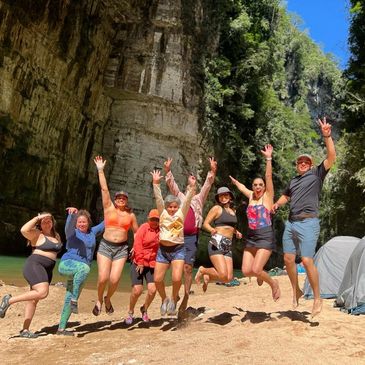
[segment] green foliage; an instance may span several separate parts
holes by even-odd
[[[233,175],[246,184],[250,184],[250,180],[259,173],[264,174],[264,162],[259,151],[265,144],[270,143],[274,146],[274,181],[277,196],[295,173],[294,162],[298,153],[304,152],[313,154],[319,163],[324,156],[323,147],[314,119],[319,115],[328,115],[338,118],[338,110],[344,87],[340,72],[330,56],[326,56],[308,36],[297,29],[279,0],[256,0],[248,1],[233,0],[224,3],[218,2],[215,13],[219,14],[220,34],[218,52],[205,61],[205,114],[202,129],[207,145],[213,145],[218,161],[225,161],[219,165],[218,184],[227,184],[228,174]],[[287,209],[280,212],[276,220],[279,227],[278,237],[281,242],[281,230]]]
[[[345,119],[341,126],[343,130],[341,138],[337,144],[337,168],[336,172],[326,188],[328,192],[326,204],[327,209],[325,215],[326,221],[325,226],[328,231],[334,235],[351,235],[363,238],[365,230],[365,125],[365,52],[365,19],[363,11],[365,5],[365,1],[356,1],[352,0],[351,19],[349,42],[351,53],[349,64],[345,74],[348,80],[345,97],[342,105],[345,115]]]

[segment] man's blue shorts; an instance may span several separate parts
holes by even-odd
[[[285,224],[285,228],[283,236],[283,249],[284,253],[295,254],[299,253],[301,257],[308,257],[312,258],[314,257],[318,239],[320,231],[320,220],[317,218],[308,218],[298,221],[287,221]]]

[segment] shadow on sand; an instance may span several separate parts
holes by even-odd
[[[246,311],[241,308],[235,307],[239,312],[244,312],[245,314],[241,321],[244,322],[248,321],[254,324],[260,323],[268,321],[276,321],[283,318],[287,318],[293,321],[299,321],[308,324],[312,327],[319,326],[319,322],[315,322],[309,319],[311,313],[306,311],[302,312],[291,310],[286,311],[268,312],[260,312]]]
[[[155,319],[148,322],[143,322],[141,318],[136,318],[131,325],[127,325],[124,320],[110,321],[99,321],[80,325],[80,322],[69,322],[67,328],[74,328],[76,337],[83,337],[89,334],[106,331],[112,331],[121,329],[125,329],[129,331],[140,330],[144,330],[152,328],[160,328],[161,331],[175,331],[181,328],[185,328],[193,321],[197,321],[202,320],[202,315],[206,314],[207,308],[203,307],[195,308],[189,307],[184,311],[180,311],[177,317],[168,317]],[[248,321],[253,324],[256,324],[271,321],[277,321],[283,318],[287,318],[293,321],[298,321],[308,324],[312,327],[319,326],[319,322],[310,321],[310,313],[306,311],[302,312],[293,310],[272,312],[261,312],[248,311],[238,307],[233,307],[239,312],[243,314],[241,321],[243,323]],[[204,323],[211,323],[223,326],[232,322],[233,318],[241,314],[224,312],[207,319]],[[36,333],[39,337],[56,334],[59,325],[44,327]],[[18,338],[21,336],[17,335],[10,338]]]

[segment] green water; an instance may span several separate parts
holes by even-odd
[[[26,257],[2,256],[0,254],[0,279],[8,285],[23,286],[28,286],[27,282],[24,278],[22,272]],[[129,292],[131,287],[130,278],[130,267],[129,263],[126,263],[123,271],[118,290],[124,292]],[[92,261],[91,270],[85,285],[85,288],[92,289],[96,289],[97,281],[97,265],[96,261]],[[59,282],[64,282],[66,281],[65,277],[61,276],[58,272],[57,268],[60,260],[58,258],[56,266],[53,272],[52,284]]]
[[[24,263],[27,257],[3,256],[0,255],[0,278],[5,284],[18,286],[20,287],[29,285],[22,275]],[[130,273],[130,264],[126,263],[124,267],[121,279],[119,284],[118,291],[125,292],[129,292],[131,288]],[[84,288],[92,289],[96,289],[97,281],[97,265],[96,261],[92,261],[91,269]],[[60,260],[58,258],[53,274],[52,284],[66,281],[65,277],[59,274],[57,268]],[[171,285],[171,275],[170,270],[166,273],[165,280],[165,285]],[[234,270],[234,276],[239,278],[243,276],[240,270]],[[194,276],[197,269],[194,269]]]

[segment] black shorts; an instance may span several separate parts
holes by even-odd
[[[130,267],[131,268],[130,275],[131,276],[132,286],[137,285],[143,285],[144,281],[148,284],[154,282],[154,268],[148,267],[144,267],[144,271],[140,274],[136,271],[137,265],[133,262]]]
[[[31,254],[27,259],[24,266],[23,271],[23,275],[31,287],[37,284],[45,282],[51,283],[52,279],[53,270],[55,266],[56,261],[44,256],[37,254]]]
[[[269,250],[275,250],[276,248],[274,231],[272,226],[268,226],[266,227],[261,228],[254,230],[248,229],[246,244],[246,247],[258,248],[263,248]]]

